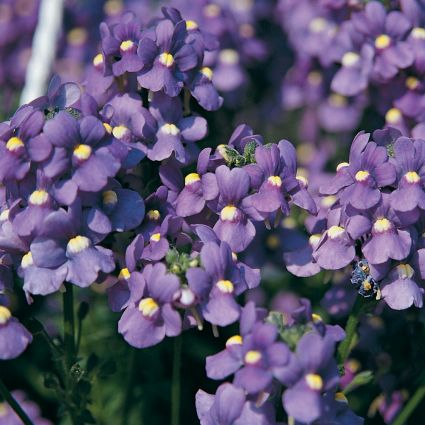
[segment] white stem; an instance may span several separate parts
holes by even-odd
[[[31,57],[27,69],[24,89],[21,94],[20,105],[25,104],[45,94],[53,63],[56,55],[57,41],[59,37],[62,26],[62,21],[64,0],[42,0],[40,7],[38,23],[35,32],[33,40]]]

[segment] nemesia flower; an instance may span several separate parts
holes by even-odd
[[[0,305],[0,360],[6,360],[18,357],[27,347],[32,341],[32,336],[22,324],[15,318],[7,307],[3,305]]]
[[[157,344],[166,336],[177,336],[181,331],[181,319],[179,314],[173,309],[172,304],[175,296],[179,290],[180,286],[178,277],[166,272],[165,264],[157,263],[158,264],[146,266],[143,272],[143,277],[147,283],[144,289],[137,288],[137,293],[132,293],[130,297],[138,301],[130,303],[123,313],[118,325],[118,329],[128,343],[138,348],[146,347]]]

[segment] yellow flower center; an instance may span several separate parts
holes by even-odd
[[[186,29],[189,30],[194,30],[198,28],[198,25],[196,21],[192,20],[187,20],[186,23]]]
[[[262,356],[262,355],[259,351],[253,350],[249,350],[245,355],[244,359],[246,364],[250,364],[251,365],[255,364],[261,360]]]
[[[419,183],[421,179],[417,172],[413,171],[408,171],[404,176],[407,182],[410,183]]]
[[[313,247],[315,247],[319,242],[322,236],[321,234],[312,234],[309,238],[309,244]]]
[[[16,137],[11,137],[6,144],[6,149],[10,151],[10,152],[14,152],[24,146],[24,144],[22,140],[20,138]]]
[[[223,63],[229,65],[234,65],[238,63],[239,61],[239,55],[237,51],[232,49],[224,49],[220,52],[219,56],[219,60]]]
[[[72,254],[77,254],[83,251],[89,247],[90,245],[90,241],[87,237],[78,235],[79,236],[73,237],[75,238],[70,239],[67,245],[67,251]]]
[[[308,185],[308,180],[305,176],[301,175],[297,175],[296,178],[300,183],[302,187],[306,188]]]
[[[108,190],[108,191],[103,192],[102,196],[103,204],[106,205],[115,205],[118,201],[117,193],[116,192],[112,190]]]
[[[308,74],[307,79],[308,83],[316,86],[322,83],[323,79],[322,75],[320,72],[316,71],[313,71]]]
[[[167,52],[163,52],[159,57],[159,61],[165,66],[168,67],[168,68],[172,66],[174,62],[174,58],[173,55]]]
[[[161,234],[160,233],[156,233],[151,235],[150,240],[153,242],[159,242],[161,238]]]
[[[409,279],[413,277],[414,273],[414,271],[412,267],[408,264],[399,264],[396,268],[398,275],[400,279]]]
[[[149,298],[142,299],[139,303],[138,308],[141,313],[146,317],[153,317],[159,309],[159,306],[154,299],[149,297]]]
[[[327,27],[327,20],[321,17],[315,17],[309,24],[309,28],[311,32],[318,33],[324,31]]]
[[[24,270],[25,269],[33,265],[34,264],[33,261],[32,253],[30,252],[28,252],[22,257],[21,262],[21,266]]]
[[[3,306],[0,306],[0,325],[3,325],[7,323],[8,321],[12,316],[10,311],[7,307]]]
[[[343,227],[334,225],[335,226],[331,226],[327,231],[327,233],[330,239],[334,239],[342,235],[345,231],[345,230]]]
[[[363,170],[359,170],[355,175],[355,180],[358,182],[362,182],[366,181],[369,176],[370,175],[368,171]]]
[[[216,284],[217,287],[221,292],[226,293],[233,293],[234,289],[234,287],[233,283],[229,280],[219,280]]]
[[[206,78],[211,81],[213,76],[213,72],[211,68],[207,67],[202,67],[200,71]]]
[[[83,28],[79,27],[71,29],[67,35],[67,41],[72,45],[80,45],[84,43],[87,39],[88,35],[87,31]]]
[[[127,136],[130,132],[130,131],[126,126],[120,125],[119,126],[115,126],[112,130],[112,133],[114,137],[120,140]]]
[[[78,144],[74,149],[73,154],[77,159],[82,161],[87,160],[90,156],[92,152],[92,148],[88,145],[84,144]]]
[[[158,220],[160,217],[160,212],[157,210],[149,210],[147,213],[148,218],[151,220]]]
[[[338,93],[334,93],[330,95],[328,99],[331,106],[338,108],[340,108],[346,106],[348,102],[347,103],[347,98]]]
[[[384,34],[382,34],[375,38],[375,47],[378,49],[384,49],[388,47],[391,43],[391,39],[388,35]]]
[[[385,116],[387,123],[393,124],[397,124],[400,120],[402,118],[402,114],[400,110],[397,108],[392,108],[388,110]]]
[[[346,52],[343,56],[341,61],[342,65],[346,67],[350,67],[354,65],[359,62],[360,57],[357,53],[353,52]]]
[[[3,221],[8,220],[10,212],[10,210],[8,209],[3,210],[0,214],[0,221]]]
[[[343,392],[336,392],[335,395],[335,400],[339,402],[349,403],[348,402],[348,401],[346,397]]]
[[[226,206],[221,210],[220,215],[221,220],[226,221],[231,221],[235,219],[237,215],[237,209],[235,206],[229,205],[227,206]]]
[[[355,359],[349,359],[346,364],[346,368],[347,368],[353,373],[355,373],[360,370],[361,365],[359,361]]]
[[[269,235],[266,240],[266,244],[269,249],[273,250],[277,249],[280,245],[280,243],[279,239],[276,235],[272,234],[273,235]]]
[[[345,168],[349,166],[349,163],[347,162],[342,162],[338,164],[336,168],[336,170],[337,172],[344,168]]]
[[[231,337],[226,341],[226,347],[232,346],[235,345],[240,345],[243,343],[243,339],[242,336],[238,335],[235,335]]]
[[[390,221],[386,218],[380,218],[376,220],[373,226],[373,230],[378,233],[381,233],[390,230],[392,226]]]
[[[8,410],[7,406],[5,402],[0,402],[0,418],[6,416],[8,412]]]
[[[134,47],[134,42],[131,40],[124,40],[120,45],[120,50],[124,52],[126,52],[130,50]]]
[[[97,67],[103,64],[104,60],[103,55],[102,53],[99,53],[94,57],[92,62],[95,67]]]
[[[205,6],[203,10],[204,11],[204,15],[210,18],[212,18],[216,17],[220,14],[221,10],[221,8],[216,4],[209,4]]]
[[[129,268],[122,268],[119,273],[118,278],[120,280],[127,280],[129,279],[131,275],[128,269]]]
[[[323,387],[323,381],[320,375],[312,373],[305,375],[305,378],[306,382],[310,389],[317,391],[320,391]]]
[[[198,173],[189,173],[185,178],[185,186],[190,185],[196,182],[200,181],[200,177]]]
[[[412,29],[411,34],[413,38],[418,39],[425,39],[425,28],[417,27],[416,27]]]
[[[277,187],[281,187],[282,185],[282,181],[280,177],[281,176],[269,176],[267,180],[271,185]]]
[[[32,192],[29,198],[29,203],[40,206],[45,204],[48,200],[49,198],[49,194],[44,190],[34,190],[36,191]]]
[[[108,134],[112,134],[112,130],[113,132],[112,126],[108,123],[103,123],[103,125],[105,129]]]
[[[312,313],[312,320],[314,323],[318,323],[323,322],[323,321],[322,317],[318,314],[314,313]]]
[[[414,90],[419,86],[420,82],[416,77],[411,76],[407,78],[405,83],[407,88],[411,90]]]
[[[321,200],[321,205],[326,208],[328,208],[332,206],[336,201],[337,200],[336,196],[330,195],[329,196],[323,197]]]
[[[175,136],[179,134],[180,132],[179,128],[174,124],[172,123],[166,123],[161,127],[161,131],[166,134]]]

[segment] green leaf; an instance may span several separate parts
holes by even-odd
[[[355,376],[351,382],[344,388],[343,393],[346,394],[361,386],[366,385],[371,382],[374,378],[373,372],[369,370],[368,370],[361,372]]]

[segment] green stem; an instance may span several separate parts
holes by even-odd
[[[180,400],[181,378],[181,368],[182,346],[182,335],[175,337],[174,344],[173,371],[172,383],[171,394],[171,425],[180,425]]]
[[[348,357],[350,353],[355,336],[360,317],[366,303],[363,297],[357,296],[351,313],[348,319],[345,329],[346,337],[340,344],[338,348],[337,355],[337,360],[340,370],[343,370],[344,364]]]
[[[75,323],[74,316],[73,293],[73,288],[71,284],[67,283],[65,285],[66,290],[63,294],[63,307],[64,329],[64,345],[66,356],[67,366],[69,370],[74,363],[75,357]]]
[[[393,425],[405,425],[408,419],[415,409],[425,396],[425,384],[418,388],[414,394],[409,400],[392,424]]]
[[[0,394],[3,398],[14,411],[24,424],[25,425],[34,425],[33,423],[18,403],[14,398],[1,379],[0,380]]]

